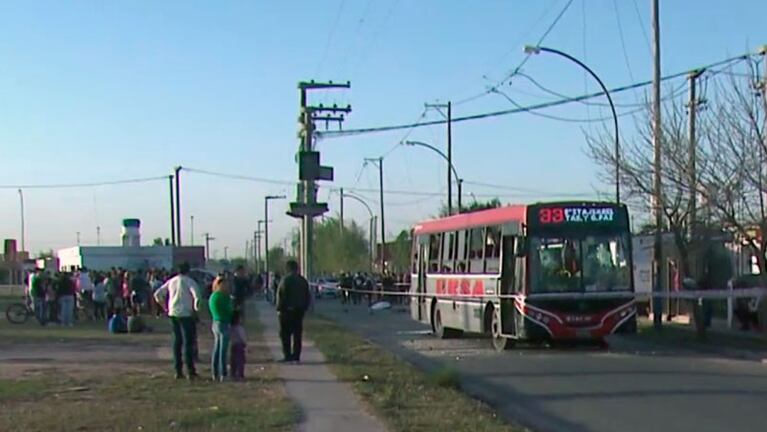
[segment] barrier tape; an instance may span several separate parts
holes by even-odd
[[[510,299],[523,298],[547,299],[545,298],[582,299],[607,298],[623,298],[646,299],[652,298],[675,299],[718,299],[767,297],[767,288],[730,289],[718,290],[697,290],[675,291],[656,293],[637,293],[616,291],[610,292],[544,293],[538,293],[530,295],[514,294],[497,295],[487,292],[483,295],[467,294],[453,294],[419,293],[407,291],[395,291],[369,290],[337,287],[336,290],[360,294],[370,294],[384,296],[423,297],[455,300],[476,298]],[[399,283],[394,285],[410,288],[410,284]],[[310,286],[323,287],[323,284],[311,283]]]

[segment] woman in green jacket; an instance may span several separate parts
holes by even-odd
[[[212,287],[213,292],[209,299],[209,308],[212,319],[212,330],[214,338],[214,343],[211,355],[211,367],[212,377],[214,381],[224,381],[227,377],[227,355],[229,343],[229,330],[232,314],[232,305],[230,294],[229,281],[222,277],[217,277],[214,281]]]

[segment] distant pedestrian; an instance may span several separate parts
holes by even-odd
[[[176,380],[184,377],[182,367],[182,345],[183,347],[183,359],[186,364],[189,380],[197,377],[194,361],[194,339],[195,335],[193,314],[199,310],[199,289],[195,281],[187,275],[191,269],[186,262],[180,265],[179,274],[165,282],[155,293],[155,299],[159,305],[167,305],[167,313],[171,322],[173,334],[172,345]]]
[[[240,312],[240,316],[244,321],[244,305],[246,300],[252,292],[251,280],[245,270],[244,266],[241,265],[236,268],[233,284],[233,289],[231,294],[233,301],[233,308]]]
[[[95,319],[106,319],[106,288],[104,283],[106,279],[101,277],[97,281],[94,285],[93,292],[94,316]]]
[[[211,367],[212,379],[215,381],[224,381],[227,377],[227,355],[229,347],[229,330],[232,317],[232,302],[230,295],[229,281],[224,277],[219,276],[214,281],[212,287],[212,293],[209,299],[209,308],[212,320],[212,331],[214,338],[213,347],[211,351]]]
[[[45,325],[47,320],[45,313],[45,299],[44,278],[42,274],[40,274],[38,270],[36,270],[29,274],[28,289],[28,295],[32,305],[36,318],[40,325]]]
[[[76,290],[74,282],[70,275],[66,273],[60,273],[56,282],[56,294],[58,302],[59,321],[62,326],[73,326],[74,324],[75,292]]]
[[[231,353],[231,375],[234,380],[240,380],[244,379],[244,372],[246,360],[247,339],[246,334],[241,322],[241,316],[239,312],[235,311],[232,316],[232,321],[230,331]]]
[[[311,301],[311,294],[307,280],[299,274],[297,261],[289,260],[287,264],[287,274],[281,281],[277,291],[276,307],[279,314],[280,334],[284,358],[283,362],[300,361],[302,342],[303,319]]]

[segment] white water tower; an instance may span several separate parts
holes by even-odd
[[[122,230],[121,234],[122,244],[123,247],[140,247],[140,219],[130,218],[128,219],[123,219],[122,224]]]

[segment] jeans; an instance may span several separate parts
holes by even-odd
[[[47,321],[45,306],[45,300],[42,298],[34,298],[33,303],[33,309],[35,313],[36,318],[41,325],[45,325]]]
[[[102,301],[95,301],[93,302],[94,308],[94,318],[97,319],[102,319],[106,318],[106,303]]]
[[[214,339],[211,355],[211,371],[214,379],[220,379],[227,376],[227,354],[229,347],[229,339],[230,335],[229,330],[229,323],[218,321],[213,321],[212,328]]]
[[[279,312],[280,334],[284,358],[288,360],[300,361],[302,346],[302,338],[303,320],[304,312],[297,310],[288,310]]]
[[[65,295],[58,298],[59,308],[59,318],[61,325],[65,325],[69,326],[74,324],[74,296],[69,295]]]
[[[170,317],[172,328],[172,346],[174,365],[175,370],[178,375],[182,374],[182,345],[183,347],[183,359],[186,364],[188,373],[195,376],[196,372],[194,361],[193,353],[194,339],[194,321],[192,317]]]
[[[231,350],[231,367],[230,371],[232,377],[236,379],[240,379],[244,378],[244,372],[246,357],[246,346],[240,343],[232,345]]]

